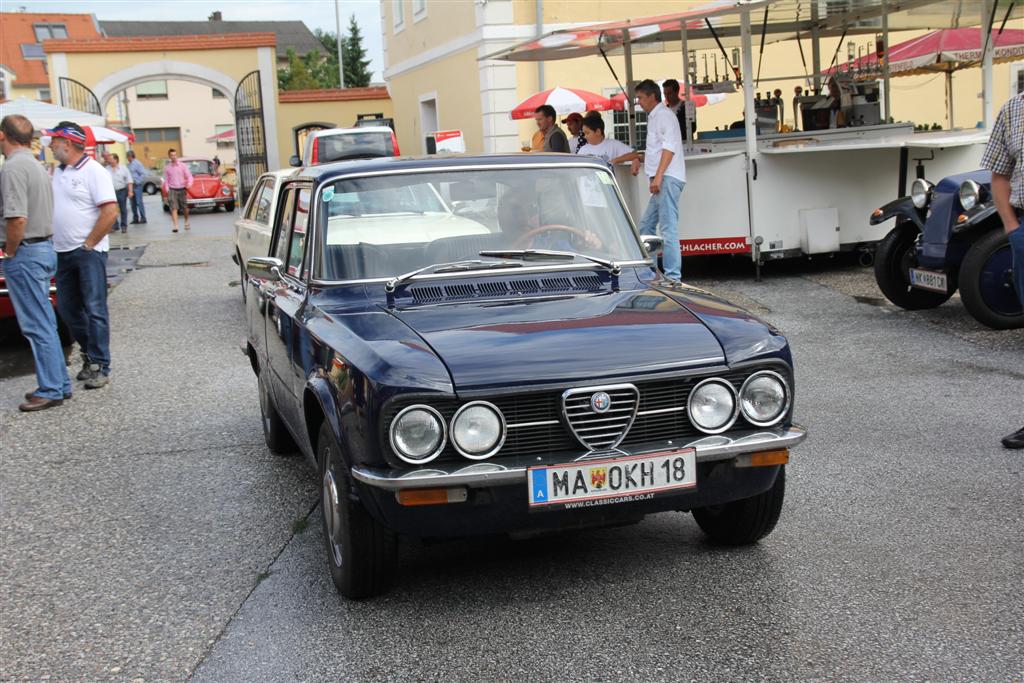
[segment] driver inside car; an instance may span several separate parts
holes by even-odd
[[[520,249],[539,249],[575,252],[587,249],[600,248],[601,242],[593,232],[572,226],[567,218],[570,214],[563,200],[557,196],[545,199],[545,206],[540,208],[536,195],[523,189],[509,189],[502,195],[498,208],[498,220],[501,230],[509,239],[508,247]]]

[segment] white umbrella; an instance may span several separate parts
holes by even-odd
[[[13,114],[18,114],[28,118],[36,130],[55,127],[61,121],[71,121],[83,126],[90,125],[101,126],[105,121],[104,117],[63,107],[58,105],[30,99],[22,98],[0,103],[0,118]]]

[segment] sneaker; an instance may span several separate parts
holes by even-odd
[[[76,376],[76,380],[83,381],[93,377],[90,369],[92,364],[89,358],[82,353],[82,358],[83,364],[81,369]]]
[[[109,382],[109,375],[105,375],[98,371],[98,365],[95,376],[85,381],[84,386],[87,389],[97,389],[106,386]]]

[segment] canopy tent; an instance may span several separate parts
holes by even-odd
[[[510,112],[512,120],[531,118],[539,106],[548,105],[553,107],[558,115],[565,115],[573,112],[600,111],[613,109],[614,105],[608,98],[589,91],[567,88],[558,87],[532,95],[525,99]]]
[[[937,30],[893,46],[889,50],[888,67],[891,76],[906,76],[944,73],[946,77],[947,122],[950,129],[953,124],[952,72],[980,66],[982,58],[982,32],[979,27]],[[1024,29],[993,29],[991,33],[992,57],[994,63],[1002,63],[1024,59]],[[880,68],[878,56],[873,53],[829,69],[827,73],[846,73],[856,78],[876,78]]]
[[[0,103],[0,117],[15,114],[22,115],[29,119],[37,131],[44,128],[54,128],[62,121],[71,121],[83,126],[91,125],[102,126],[105,122],[104,117],[63,107],[51,103],[23,98]]]

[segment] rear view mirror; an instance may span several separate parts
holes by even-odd
[[[656,254],[663,249],[664,241],[661,237],[650,235],[645,235],[641,238],[648,256]]]
[[[492,183],[484,183],[472,181],[459,181],[451,184],[449,191],[451,201],[467,201],[496,198],[497,194],[496,189],[496,185]]]
[[[246,264],[246,273],[255,278],[263,280],[276,281],[280,280],[284,263],[279,259],[272,257],[251,257]]]

